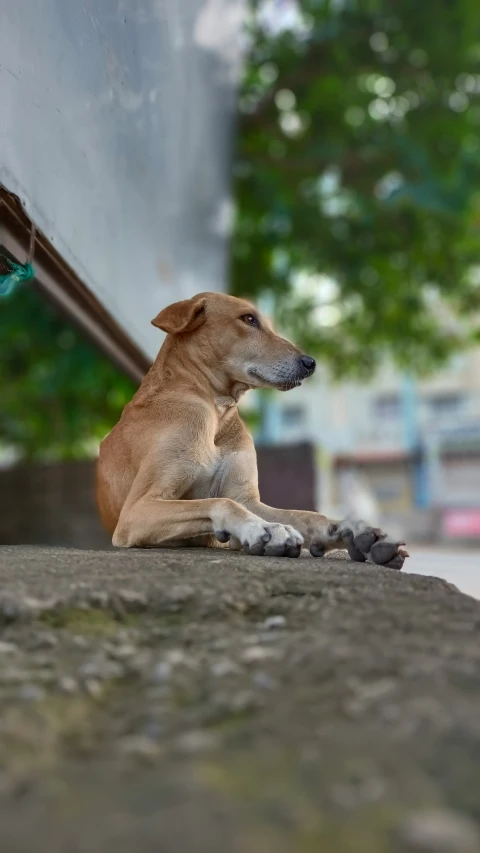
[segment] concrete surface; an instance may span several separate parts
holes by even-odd
[[[6,547],[0,549],[0,818],[2,850],[34,853],[154,853],[315,853],[473,853],[480,850],[480,604],[441,580],[355,564],[343,559],[261,559],[222,551],[127,551],[98,552]]]

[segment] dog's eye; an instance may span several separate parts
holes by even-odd
[[[260,324],[258,320],[254,315],[250,314],[246,314],[241,317],[242,321],[251,326],[259,328]]]

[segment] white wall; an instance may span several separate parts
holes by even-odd
[[[23,200],[28,213],[78,275],[148,356],[154,356],[160,343],[159,332],[150,326],[150,320],[163,305],[203,290],[224,289],[230,214],[230,148],[234,115],[242,0],[39,0],[0,0],[0,183]]]

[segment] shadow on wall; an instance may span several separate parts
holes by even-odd
[[[95,461],[16,466],[0,472],[0,545],[28,544],[65,546],[83,549],[103,549],[112,547],[110,538],[100,525],[95,502]],[[306,443],[297,446],[279,447],[264,447],[257,449],[261,497],[267,503],[284,508],[315,509],[315,460],[313,447]]]

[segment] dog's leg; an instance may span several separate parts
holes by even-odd
[[[396,569],[401,569],[408,554],[402,547],[403,543],[396,542],[380,529],[371,527],[363,521],[353,520],[333,521],[318,513],[296,510],[274,509],[254,499],[246,502],[246,506],[253,512],[268,520],[274,520],[285,525],[292,525],[299,531],[312,555],[316,557],[324,556],[329,550],[346,549],[353,561],[364,562],[368,559],[377,564]]]
[[[316,557],[324,556],[329,550],[346,549],[353,561],[364,562],[368,559],[377,564],[396,569],[401,569],[407,554],[400,543],[393,540],[380,530],[372,527],[362,521],[334,521],[316,512],[273,508],[261,502],[258,489],[258,477],[256,459],[253,443],[249,444],[239,452],[234,452],[227,455],[222,485],[222,493],[236,500],[256,515],[270,522],[278,522],[285,526],[289,526],[299,532],[312,555]]]
[[[293,529],[280,523],[269,523],[229,498],[216,498],[196,500],[164,500],[147,495],[133,502],[128,502],[122,510],[112,541],[116,547],[149,547],[166,545],[170,542],[213,533],[220,542],[225,542],[232,537],[239,540],[246,552],[256,555],[282,556],[295,557],[299,555],[303,541],[302,537]]]

